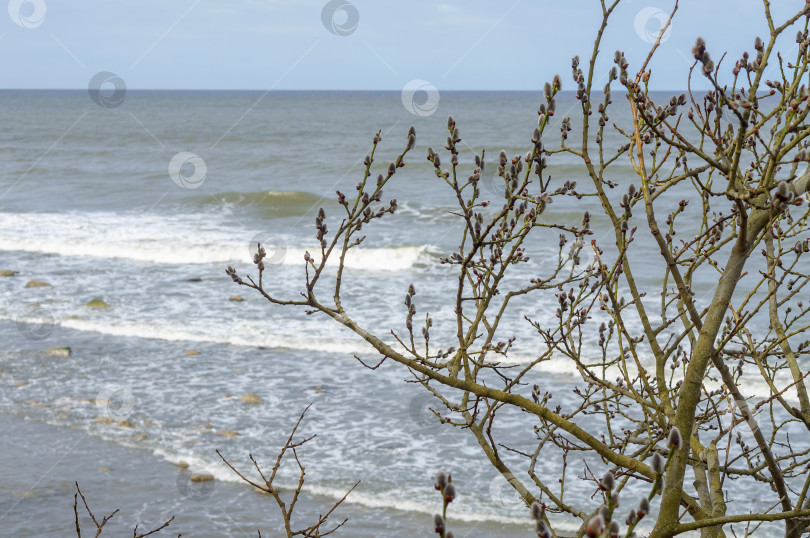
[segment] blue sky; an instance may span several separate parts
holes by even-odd
[[[401,90],[410,80],[423,79],[443,90],[537,90],[558,71],[568,82],[572,55],[589,56],[601,16],[597,0],[426,1],[388,2],[373,0],[241,0],[10,0],[8,14],[0,12],[0,88],[86,88],[96,72],[115,72],[130,89],[306,89],[332,90],[375,89]],[[669,35],[654,63],[654,89],[684,89],[690,61],[689,51],[697,35],[704,36],[715,59],[727,50],[736,59],[744,48],[750,50],[754,36],[766,34],[761,0],[683,0]],[[602,49],[605,62],[599,65],[606,72],[615,48],[624,50],[633,68],[650,50],[644,36],[656,31],[660,10],[671,10],[673,1],[624,0],[612,18]],[[804,0],[778,0],[776,18],[804,5]],[[330,31],[323,19],[333,23]]]

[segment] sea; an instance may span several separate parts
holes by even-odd
[[[501,198],[505,185],[495,172],[498,151],[520,156],[530,148],[542,94],[533,92],[444,92],[426,108],[408,106],[400,92],[218,91],[133,91],[105,100],[81,91],[0,91],[0,269],[16,273],[0,280],[0,422],[3,426],[0,465],[0,536],[70,536],[76,481],[97,516],[121,509],[109,524],[121,532],[156,527],[174,514],[171,530],[193,536],[281,536],[282,528],[275,501],[242,481],[218,456],[217,450],[247,477],[258,477],[249,455],[267,472],[305,409],[298,435],[313,438],[296,452],[307,473],[293,525],[305,529],[359,482],[329,521],[348,520],[337,536],[433,536],[432,517],[442,506],[432,482],[437,471],[451,472],[458,494],[448,511],[448,527],[459,536],[532,536],[532,522],[527,508],[488,462],[469,430],[440,422],[433,411],[443,407],[405,368],[387,361],[374,371],[362,366],[380,361],[369,345],[332,320],[299,307],[274,305],[253,290],[234,284],[224,270],[232,265],[242,277],[257,275],[252,259],[258,242],[268,250],[263,285],[272,297],[297,301],[305,286],[305,252],[319,257],[314,218],[322,207],[331,233],[342,218],[336,190],[353,197],[375,134],[381,133],[371,171],[383,173],[405,146],[408,128],[416,128],[416,146],[384,191],[384,199],[397,198],[398,211],[364,227],[365,241],[347,255],[342,287],[344,308],[359,325],[389,342],[406,333],[404,295],[413,283],[418,320],[432,316],[431,345],[446,349],[454,344],[456,275],[441,259],[457,250],[463,229],[455,196],[425,158],[429,145],[446,161],[447,116],[453,116],[462,136],[460,160],[468,176],[482,150],[488,163],[480,186],[483,197]],[[554,324],[557,299],[551,292],[516,300],[497,334],[517,339],[506,360],[520,366],[536,358],[543,341],[527,318],[546,326]],[[503,457],[520,471],[537,442],[537,419],[518,410],[500,412],[495,428]],[[584,385],[568,359],[557,356],[531,370],[524,393],[536,384],[564,408],[578,404],[574,389]],[[607,463],[574,450],[568,456],[564,501],[590,511],[598,507],[591,478],[607,471]],[[610,248],[613,236],[594,199],[569,197],[552,202],[542,218],[578,226],[586,209],[592,213],[593,238]],[[506,285],[525,283],[567,256],[554,231],[526,246],[530,261],[516,268]],[[650,237],[640,229],[639,286],[660,294],[661,278]],[[588,182],[580,159],[564,152],[548,158],[552,183]],[[558,493],[563,458],[552,450],[537,462],[538,474]],[[571,94],[562,94],[547,134],[550,145],[560,145],[560,120],[579,105]],[[294,460],[286,459],[276,483],[289,500],[300,475]],[[612,168],[618,198],[635,179],[629,160],[622,156]],[[714,274],[696,276],[697,302],[708,305]],[[575,532],[580,521],[551,513],[557,532]],[[329,263],[318,297],[330,301],[335,264]],[[768,498],[752,501],[742,492],[730,510],[773,504]],[[598,333],[583,334],[583,354],[598,354]],[[623,496],[627,505],[648,491],[649,485],[630,485]],[[615,104],[612,121],[628,123],[624,102]],[[593,264],[594,254],[587,249],[569,266]],[[619,148],[626,141],[611,131],[605,147]],[[594,420],[592,432],[601,436],[604,424]],[[209,482],[191,481],[202,473],[215,477]],[[244,403],[248,394],[258,395],[259,403]],[[96,299],[108,307],[87,306]]]

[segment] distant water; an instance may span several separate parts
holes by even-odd
[[[452,517],[475,522],[530,526],[527,511],[487,463],[469,432],[438,425],[429,409],[439,404],[418,387],[403,382],[408,373],[392,364],[370,373],[351,357],[376,358],[362,342],[324,319],[296,309],[276,307],[230,282],[223,269],[230,263],[242,274],[251,274],[250,244],[261,239],[273,261],[264,278],[274,294],[295,299],[302,288],[304,251],[315,248],[313,217],[322,205],[332,223],[341,215],[334,191],[353,193],[374,133],[383,131],[376,161],[382,171],[402,149],[409,125],[417,127],[417,147],[384,195],[398,198],[400,211],[369,229],[365,246],[348,256],[344,304],[362,324],[381,335],[404,328],[403,293],[414,282],[420,315],[429,311],[436,322],[434,340],[452,345],[453,278],[437,260],[452,251],[460,229],[451,192],[434,176],[425,156],[427,146],[444,147],[446,115],[453,114],[464,137],[463,161],[485,148],[491,164],[501,148],[511,155],[526,153],[541,96],[533,93],[443,93],[437,113],[423,118],[408,113],[396,92],[130,92],[124,105],[110,110],[97,107],[84,92],[3,91],[0,96],[0,268],[20,271],[15,278],[0,278],[0,328],[5,345],[0,352],[0,411],[75,429],[128,446],[140,447],[169,462],[185,461],[234,483],[239,479],[217,462],[216,447],[238,460],[250,452],[269,458],[305,405],[314,403],[303,430],[319,436],[305,453],[310,492],[337,498],[358,479],[363,481],[348,501],[372,509],[396,509],[422,520],[437,507],[431,476],[440,469],[452,472],[461,490]],[[551,361],[529,381],[553,392],[557,404],[576,405],[571,391],[576,381],[566,361]],[[516,411],[503,414],[498,434],[512,447],[530,450],[534,439],[531,420]],[[503,337],[518,336],[513,361],[531,360],[537,338],[518,312],[504,322]],[[181,188],[169,176],[169,162],[180,152],[192,152],[205,162],[204,179],[195,177],[189,163],[181,171],[197,188]],[[533,261],[517,270],[516,279],[528,280],[557,254],[556,238],[528,246]],[[593,201],[554,202],[545,216],[575,224]],[[516,303],[541,322],[553,323],[554,296]],[[552,177],[584,181],[583,171],[572,157],[553,159]],[[557,122],[576,101],[564,94],[548,137],[558,141]],[[120,399],[112,424],[93,399]],[[573,484],[568,501],[590,508],[586,487]],[[66,359],[43,355],[44,348],[71,345],[74,355]],[[264,401],[256,407],[239,403],[239,395],[255,391]],[[559,475],[561,461],[539,461],[545,476]],[[631,168],[622,164],[613,180],[623,185],[632,181]],[[493,198],[503,191],[496,177],[481,181]],[[610,243],[604,224],[594,215],[596,238]],[[92,311],[84,303],[99,297],[112,308]],[[655,274],[639,270],[642,285],[653,287]],[[50,287],[24,288],[31,278],[48,282]],[[561,520],[558,529],[575,529],[575,521]],[[596,335],[585,335],[585,345],[594,346]],[[145,504],[149,501],[148,484],[141,484]],[[123,417],[134,427],[115,425]],[[228,301],[236,293],[246,301]]]

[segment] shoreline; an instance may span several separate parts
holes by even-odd
[[[162,459],[148,450],[123,446],[72,428],[56,426],[8,413],[0,413],[0,428],[9,434],[0,437],[0,451],[5,455],[0,486],[0,536],[71,535],[74,531],[73,497],[77,480],[95,516],[100,518],[116,509],[120,510],[104,528],[111,534],[131,533],[136,523],[140,530],[156,528],[174,515],[173,523],[159,535],[209,537],[233,535],[256,536],[256,530],[261,529],[263,536],[276,536],[281,534],[281,517],[272,499],[254,492],[250,486],[218,480],[201,483],[190,482],[191,472]],[[331,521],[333,525],[349,519],[337,536],[377,537],[434,536],[431,516],[389,508],[369,508],[347,500],[335,513]],[[458,537],[511,536],[531,534],[531,526],[521,527],[490,522],[474,524],[451,520],[451,528]],[[304,527],[331,507],[334,500],[328,497],[304,492],[299,499],[293,519]],[[91,528],[92,522],[80,511],[82,530]],[[314,486],[318,477],[310,476]]]

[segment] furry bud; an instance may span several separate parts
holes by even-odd
[[[532,503],[531,508],[531,514],[532,518],[538,521],[540,521],[542,517],[542,510],[543,512],[541,505],[537,502],[536,501]]]
[[[789,189],[788,184],[784,181],[780,181],[777,187],[776,196],[782,200],[786,200],[789,196]]]
[[[612,491],[615,486],[615,478],[612,471],[608,471],[603,477],[600,482],[599,487],[604,491]]]
[[[654,473],[659,474],[663,474],[665,465],[665,463],[661,455],[655,452],[652,457],[651,463],[651,467]]]
[[[604,520],[601,515],[596,515],[590,519],[586,525],[585,530],[585,534],[590,538],[596,538],[601,535],[604,530],[605,525]]]
[[[435,532],[438,533],[444,533],[445,527],[444,520],[441,515],[437,514],[435,515],[434,516],[434,522]]]
[[[435,481],[435,489],[439,489],[443,488],[447,486],[447,477],[445,473],[441,471],[437,473]],[[410,295],[406,295],[406,304],[409,305],[410,303]]]
[[[648,515],[650,511],[650,506],[649,501],[646,497],[641,499],[636,514],[639,520]]]
[[[677,426],[673,426],[669,434],[668,439],[668,443],[667,443],[670,448],[680,448],[682,443],[682,439],[681,434]]]
[[[705,50],[706,45],[705,40],[701,37],[696,38],[696,42],[691,51],[696,60],[700,60],[702,57]]]
[[[607,521],[610,519],[611,515],[609,508],[605,505],[603,504],[599,509],[599,515],[602,517],[603,521]]]
[[[452,502],[455,498],[456,494],[454,485],[452,483],[448,483],[445,489],[444,494],[444,500],[445,504]]]
[[[536,525],[536,533],[539,538],[551,538],[551,533],[544,521],[540,520],[537,520]]]

